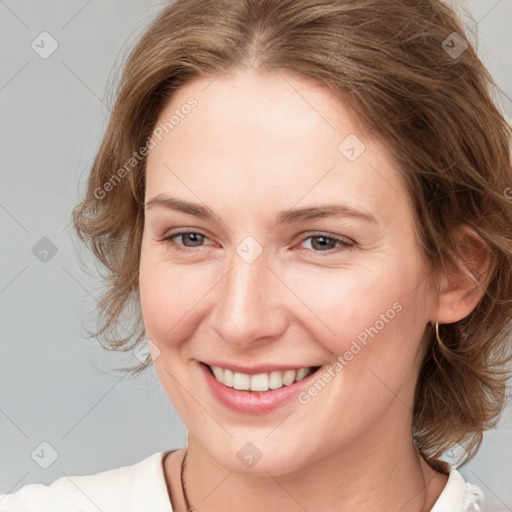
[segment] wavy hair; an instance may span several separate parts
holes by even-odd
[[[283,71],[314,80],[335,94],[354,116],[362,133],[374,135],[386,144],[406,182],[414,210],[419,244],[432,269],[453,265],[465,272],[454,236],[458,226],[468,226],[484,239],[491,251],[491,264],[485,284],[478,275],[470,277],[486,291],[470,315],[453,324],[440,325],[438,340],[433,329],[416,388],[413,416],[413,440],[427,460],[433,461],[456,443],[465,447],[464,463],[471,459],[480,447],[483,431],[495,426],[506,401],[512,308],[512,195],[511,128],[496,105],[497,86],[476,53],[457,12],[438,0],[177,0],[165,6],[134,46],[123,68],[112,113],[89,176],[85,196],[72,212],[75,231],[106,269],[103,276],[109,286],[98,302],[98,330],[93,333],[107,350],[129,351],[141,343],[145,334],[138,292],[138,277],[144,217],[145,144],[155,128],[157,118],[176,90],[194,77],[231,73],[250,67],[266,71]],[[151,357],[137,366],[119,369],[136,374],[151,365]],[[126,329],[125,337],[118,334],[119,325]]]

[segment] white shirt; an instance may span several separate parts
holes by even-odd
[[[166,451],[156,453],[133,465],[120,467],[90,475],[61,477],[49,485],[37,484],[27,484],[15,493],[7,494],[0,494],[0,512],[172,512],[163,467],[163,459]],[[458,471],[452,468],[446,485],[430,512],[480,512],[478,501],[483,500],[483,493],[479,488],[466,482]]]

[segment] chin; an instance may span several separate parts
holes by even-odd
[[[241,441],[239,437],[231,439],[226,442],[212,443],[212,438],[208,437],[207,444],[202,446],[211,458],[219,465],[232,472],[242,474],[250,474],[256,476],[268,476],[269,472],[273,476],[285,475],[299,470],[315,461],[318,457],[312,448],[311,454],[302,443],[296,446],[287,446],[279,442],[278,446],[270,438],[259,441],[256,435],[253,440]]]

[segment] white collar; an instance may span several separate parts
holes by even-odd
[[[477,502],[483,500],[484,495],[481,489],[474,485],[465,482],[464,478],[453,466],[450,470],[448,480],[442,492],[430,512],[479,512],[480,508]]]

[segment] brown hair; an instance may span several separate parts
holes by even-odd
[[[192,78],[233,72],[249,67],[264,70],[282,70],[316,81],[337,95],[361,125],[361,133],[374,134],[387,145],[407,183],[415,213],[419,242],[432,270],[452,263],[464,272],[453,236],[457,227],[467,225],[480,235],[491,249],[491,265],[485,284],[474,278],[486,291],[477,306],[464,320],[440,326],[440,343],[431,331],[431,341],[416,388],[413,424],[414,441],[427,459],[435,459],[456,442],[467,449],[462,462],[472,459],[482,441],[482,432],[496,425],[506,400],[506,362],[510,360],[508,337],[512,312],[512,203],[507,192],[512,184],[511,129],[492,100],[497,86],[476,54],[456,13],[438,0],[237,0],[178,0],[167,5],[135,45],[123,70],[112,115],[90,173],[85,199],[73,210],[74,226],[82,242],[86,242],[106,269],[108,288],[97,305],[102,324],[94,334],[108,350],[130,351],[145,337],[138,293],[138,273],[143,222],[145,158],[131,160],[152,134],[159,115],[175,90]],[[149,359],[133,368],[120,368],[137,374],[152,363]],[[121,337],[115,329],[130,322],[127,334]]]

